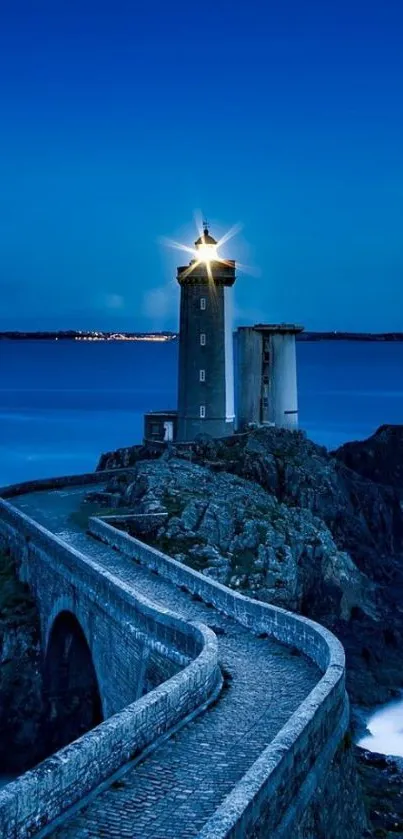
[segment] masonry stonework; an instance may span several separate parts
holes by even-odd
[[[220,626],[220,615],[227,616],[251,637],[251,650],[261,650],[256,638],[272,638],[272,642],[299,652],[318,667],[318,681],[290,717],[223,798],[196,833],[199,839],[262,838],[307,839],[318,820],[318,806],[334,778],[340,783],[344,742],[349,720],[343,649],[331,633],[309,620],[236,593],[115,528],[113,520],[90,519],[89,528],[102,550],[110,550],[110,562],[97,562],[95,553],[81,552],[3,499],[0,503],[0,542],[12,550],[20,562],[20,574],[29,584],[40,606],[44,649],[59,609],[73,611],[82,627],[92,653],[104,707],[105,721],[0,791],[0,834],[6,839],[26,839],[37,834],[79,804],[165,734],[205,708],[213,697],[217,699],[222,680],[218,664],[218,641],[213,627]],[[182,591],[208,609],[213,628],[179,616],[136,593],[130,581],[114,571],[114,556],[130,558],[171,588],[174,603]],[[326,839],[359,839],[363,819],[341,826],[342,809],[336,830],[328,821]],[[185,807],[183,828],[174,828],[175,839],[191,835]],[[65,480],[65,486],[86,484],[85,476]],[[78,838],[87,835],[83,811],[83,830],[64,833]],[[155,836],[152,819],[141,836]],[[4,494],[14,498],[21,490],[9,488]],[[296,674],[303,661],[292,657]],[[191,794],[197,798],[203,791],[203,784]],[[63,485],[61,479],[54,481],[56,488]],[[102,483],[102,473],[95,476]]]

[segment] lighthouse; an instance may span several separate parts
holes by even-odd
[[[209,231],[208,226],[205,222],[203,232],[195,243],[195,256],[190,263],[177,269],[177,280],[180,286],[180,309],[177,441],[193,441],[198,434],[205,433],[216,438],[232,435],[234,431],[234,373],[232,319],[232,288],[235,282],[235,261],[221,258],[218,252],[218,244]]]
[[[236,387],[237,395],[237,417],[235,421],[232,294],[236,278],[236,264],[234,260],[222,258],[219,252],[220,243],[210,233],[208,224],[204,222],[202,232],[192,248],[184,247],[194,256],[188,265],[177,267],[177,279],[180,289],[178,393],[177,410],[151,411],[144,416],[144,441],[162,447],[172,442],[189,443],[202,433],[216,439],[231,436],[235,430],[242,433],[252,426],[274,426],[294,430],[298,428],[298,404],[296,338],[304,328],[294,323],[262,324],[239,327],[236,335],[237,353]]]

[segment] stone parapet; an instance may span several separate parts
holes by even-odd
[[[88,527],[95,536],[154,571],[177,586],[184,588],[218,610],[231,617],[255,633],[269,635],[313,660],[323,674],[321,680],[291,718],[244,776],[198,835],[198,839],[242,839],[246,836],[288,839],[296,828],[300,816],[308,806],[316,788],[319,769],[321,776],[326,772],[349,724],[349,711],[345,685],[345,660],[343,648],[333,634],[313,621],[280,608],[243,596],[119,530],[113,526],[113,517],[92,517]]]
[[[153,648],[167,653],[169,648],[185,668],[156,688],[23,775],[0,791],[0,835],[5,839],[26,839],[36,834],[87,795],[175,725],[192,715],[218,690],[222,681],[217,658],[217,640],[215,634],[203,624],[184,621],[166,609],[160,611],[143,597],[136,597],[123,582],[5,501],[0,499],[0,542],[20,555],[25,580],[33,573],[27,566],[47,562],[63,567],[67,580],[75,581],[76,586],[95,591],[97,600],[112,611],[120,609],[122,623],[150,639]]]
[[[64,487],[73,486],[81,486],[101,483],[103,480],[107,481],[119,473],[127,472],[130,467],[117,468],[119,469],[101,470],[97,472],[84,473],[79,475],[59,476],[47,478],[37,479],[6,486],[0,488],[0,498],[9,499],[21,495],[39,491],[53,490]]]
[[[217,664],[217,638],[203,625],[186,622],[165,610],[161,611],[143,598],[137,600],[120,580],[4,501],[0,501],[0,536],[14,544],[28,559],[53,557],[73,580],[80,573],[83,586],[92,588],[97,580],[97,596],[110,598],[111,607],[121,604],[123,612],[141,632],[148,633],[165,648],[172,645],[185,657],[194,658],[182,671],[0,791],[0,834],[7,839],[25,839],[40,831],[70,807],[82,799],[161,735],[199,709],[219,687],[220,676]],[[315,687],[202,828],[198,839],[240,839],[245,837],[283,839],[298,835],[298,825],[341,744],[348,725],[348,703],[345,691],[345,670],[344,651],[335,637],[327,630],[310,620],[274,606],[250,599],[204,576],[113,526],[114,516],[107,520],[90,518],[89,529],[94,536],[230,617],[260,636],[267,635],[309,657],[324,674]],[[97,483],[119,471],[108,472],[39,481],[6,488],[0,494],[9,497],[36,490]]]

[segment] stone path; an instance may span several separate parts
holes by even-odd
[[[205,823],[318,681],[320,673],[312,663],[271,639],[259,639],[239,624],[201,603],[136,563],[83,533],[68,517],[76,510],[86,490],[73,488],[49,493],[38,493],[14,499],[13,504],[78,549],[95,559],[131,586],[132,590],[188,619],[202,621],[218,632],[220,665],[230,677],[217,703],[174,735],[135,768],[97,797],[85,808],[52,833],[52,839],[187,839],[195,837]]]

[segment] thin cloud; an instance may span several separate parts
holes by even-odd
[[[113,293],[104,293],[97,299],[97,304],[99,308],[110,310],[121,310],[125,308],[125,300],[123,296],[119,294]]]
[[[157,287],[146,291],[143,297],[142,314],[147,318],[163,325],[164,321],[170,320],[177,315],[178,303],[178,296],[176,286],[172,283],[167,283],[166,285]]]

